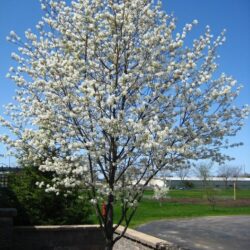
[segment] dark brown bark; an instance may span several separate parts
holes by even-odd
[[[112,194],[110,194],[108,200],[108,202],[106,212],[107,212],[105,220],[105,227],[106,243],[105,250],[109,250],[113,249],[113,243],[114,245],[113,239],[113,235],[114,231],[113,226],[113,200],[114,198]]]

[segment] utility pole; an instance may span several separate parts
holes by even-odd
[[[234,200],[236,200],[236,182],[234,180]]]

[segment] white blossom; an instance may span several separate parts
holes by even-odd
[[[217,49],[225,42],[225,31],[214,40],[208,25],[204,34],[197,38],[188,49],[185,44],[188,34],[199,21],[184,25],[182,32],[176,33],[177,22],[175,18],[166,14],[155,1],[131,0],[112,1],[108,0],[77,0],[68,5],[64,1],[42,0],[41,7],[47,12],[36,27],[38,32],[26,31],[24,42],[12,31],[7,39],[20,46],[17,53],[10,54],[18,66],[10,68],[7,76],[15,82],[18,88],[15,98],[15,103],[6,108],[6,118],[0,118],[1,124],[11,131],[0,139],[15,151],[17,159],[23,164],[32,164],[38,166],[41,171],[50,172],[53,176],[52,184],[37,183],[48,191],[57,193],[77,187],[85,188],[90,193],[90,201],[96,208],[102,224],[108,223],[100,212],[101,203],[106,203],[110,206],[119,200],[123,212],[134,211],[149,180],[163,170],[175,170],[179,165],[188,160],[209,159],[220,163],[229,158],[221,152],[221,149],[240,145],[229,143],[228,137],[234,136],[242,125],[243,119],[248,116],[249,107],[237,107],[232,104],[239,94],[240,89],[233,77],[222,74],[217,78]],[[124,216],[122,222],[129,223]]]

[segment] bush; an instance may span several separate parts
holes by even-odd
[[[54,193],[47,193],[41,188],[37,187],[36,182],[41,181],[49,181],[51,177],[42,173],[34,167],[25,167],[19,172],[10,174],[8,180],[8,188],[2,189],[0,194],[1,202],[0,207],[13,207],[17,208],[18,214],[15,220],[15,225],[27,225],[62,224],[81,224],[92,223],[91,218],[92,210],[87,198],[86,192],[79,190],[73,190],[71,194],[66,197],[62,194],[57,195]]]
[[[183,184],[185,188],[194,188],[194,183],[190,181],[183,181]]]

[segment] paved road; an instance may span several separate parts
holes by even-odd
[[[207,217],[190,219],[176,219],[156,221],[148,224],[143,225],[137,228],[137,230],[171,242],[194,250],[243,250],[250,250],[250,216],[218,216],[214,217],[211,216]]]

